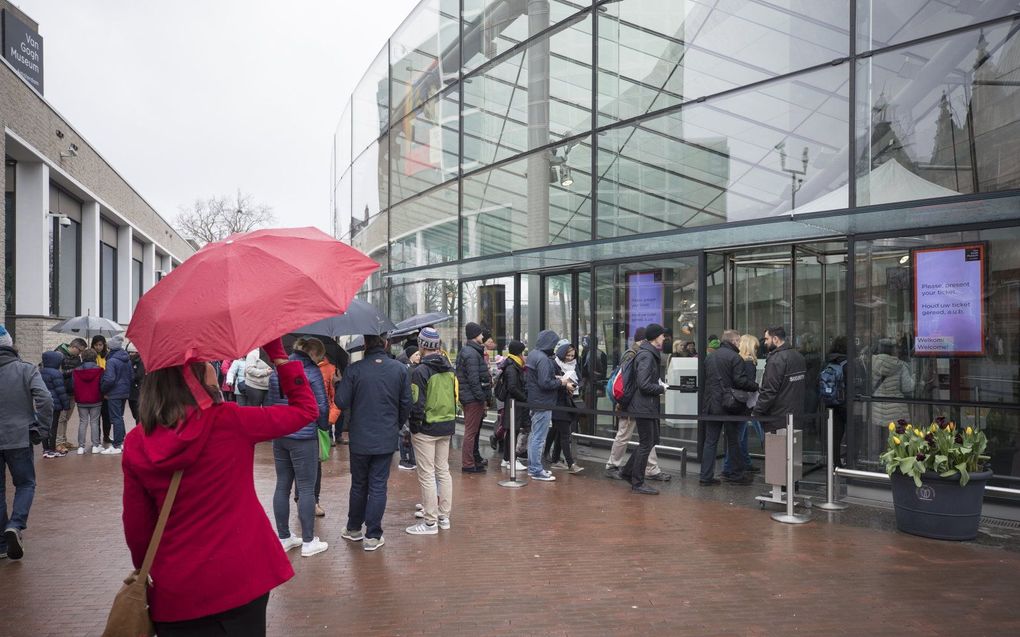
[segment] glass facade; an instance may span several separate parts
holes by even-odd
[[[81,202],[51,184],[50,191],[50,211],[52,216],[50,227],[50,270],[50,313],[55,316],[64,317],[80,315],[81,265]],[[59,219],[66,216],[68,225],[61,225]]]
[[[117,322],[117,283],[118,279],[117,266],[117,248],[105,243],[100,243],[100,316]]]
[[[809,364],[807,413],[823,413],[814,384],[831,351],[845,346],[857,365],[846,445],[849,462],[870,467],[884,438],[875,423],[893,410],[921,420],[946,412],[995,432],[997,473],[1020,476],[1012,464],[1020,437],[1020,361],[1015,358],[1018,307],[1014,239],[1020,225],[1020,6],[1016,0],[726,0],[529,1],[423,0],[383,48],[343,110],[334,139],[333,202],[337,233],[383,265],[362,294],[399,318],[438,307],[454,316],[443,334],[455,348],[465,322],[483,320],[498,333],[526,338],[549,326],[579,345],[604,353],[610,370],[629,343],[636,322],[660,318],[679,348],[664,363],[668,440],[691,448],[700,437],[696,421],[683,418],[699,411],[706,344],[727,327],[760,337],[765,326],[782,323]],[[988,270],[984,320],[987,336],[982,356],[916,356],[917,317],[913,316],[913,249],[963,243],[985,245]],[[878,355],[898,359],[914,381],[898,393],[871,387]],[[583,391],[587,408],[606,407],[594,362]],[[809,460],[818,461],[824,448],[823,428],[816,422],[805,440]],[[612,418],[593,415],[584,427],[610,433]],[[636,297],[652,303],[654,318],[632,302]]]

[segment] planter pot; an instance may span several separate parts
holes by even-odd
[[[898,529],[909,534],[944,540],[970,540],[976,538],[981,512],[985,485],[992,475],[991,471],[971,473],[967,486],[959,485],[959,474],[944,478],[933,472],[925,473],[922,477],[922,487],[917,487],[912,478],[897,472],[891,476],[892,491]]]

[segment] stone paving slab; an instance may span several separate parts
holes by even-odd
[[[968,636],[1020,635],[1020,554],[970,543],[948,543],[825,521],[794,527],[773,522],[765,512],[719,499],[697,498],[693,475],[656,497],[632,496],[624,484],[602,478],[599,464],[589,463],[586,472],[512,490],[498,487],[498,471],[466,476],[456,470],[452,531],[417,538],[404,533],[420,495],[415,474],[393,469],[385,526],[386,546],[372,554],[340,539],[349,484],[344,446],[324,466],[322,503],[328,514],[316,523],[319,536],[330,543],[329,551],[308,559],[291,552],[297,576],[272,594],[269,606],[269,634],[274,635],[890,635],[916,634]],[[39,485],[26,536],[26,558],[0,561],[0,636],[100,635],[113,594],[131,565],[120,526],[120,457],[87,455],[37,461]],[[270,444],[257,449],[256,488],[268,510],[275,481]]]

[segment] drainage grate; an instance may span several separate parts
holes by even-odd
[[[980,517],[980,526],[1008,529],[1020,529],[1020,521],[985,517]]]

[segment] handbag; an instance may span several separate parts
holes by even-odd
[[[317,428],[319,447],[319,462],[328,460],[330,453],[331,445],[330,432],[321,428]]]
[[[136,637],[143,636],[150,637],[155,634],[155,628],[150,617],[147,593],[150,582],[149,573],[179,487],[183,471],[179,470],[173,474],[166,497],[147,549],[141,568],[131,573],[124,581],[124,585],[115,597],[108,618],[103,637]]]
[[[744,390],[734,388],[730,388],[728,391],[724,391],[722,396],[721,405],[724,411],[729,414],[735,415],[739,415],[744,412],[751,397],[750,393]]]

